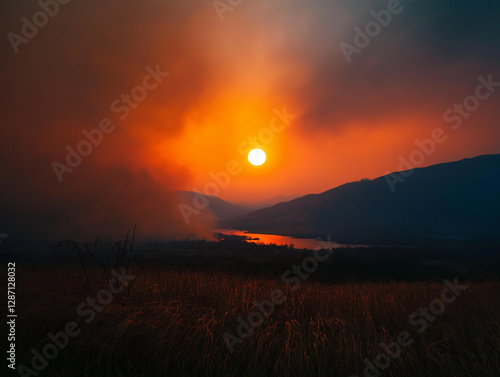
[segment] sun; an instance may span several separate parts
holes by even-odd
[[[255,166],[259,166],[263,164],[266,160],[266,155],[264,151],[260,149],[254,149],[250,151],[248,155],[248,159],[251,164]]]

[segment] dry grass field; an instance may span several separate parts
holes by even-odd
[[[409,317],[440,297],[446,284],[437,280],[419,281],[353,282],[331,283],[310,279],[302,282],[296,290],[272,276],[173,267],[167,263],[158,262],[150,264],[131,264],[127,273],[132,277],[123,291],[113,295],[110,303],[78,306],[89,298],[96,298],[100,289],[108,289],[110,278],[97,268],[90,268],[84,273],[74,266],[18,267],[17,278],[17,363],[32,369],[33,349],[41,353],[46,345],[52,342],[48,335],[63,331],[69,321],[77,323],[79,335],[59,338],[64,347],[36,374],[42,376],[147,376],[322,377],[359,375],[405,377],[427,376],[452,377],[500,376],[500,282],[496,280],[459,281],[468,287],[451,303],[420,333],[421,326],[411,326]],[[268,300],[275,289],[280,289],[286,297],[250,336],[234,346],[234,354],[229,351],[222,334],[231,333],[237,337],[238,317],[245,319],[256,309],[254,302]],[[373,363],[382,351],[381,343],[388,345],[396,341],[402,332],[407,332],[412,344],[402,348],[399,357],[390,358],[385,370],[365,372],[366,360]],[[35,375],[25,371],[21,375]]]

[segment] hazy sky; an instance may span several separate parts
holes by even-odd
[[[182,222],[172,190],[203,190],[213,179],[209,173],[225,170],[231,161],[234,174],[218,196],[232,201],[257,201],[278,195],[317,193],[363,177],[374,178],[398,169],[401,155],[407,159],[416,148],[415,139],[427,139],[438,126],[446,132],[447,140],[421,162],[423,166],[490,153],[500,153],[500,89],[494,86],[478,91],[484,100],[469,99],[468,105],[478,109],[468,112],[458,128],[458,119],[445,121],[442,115],[469,96],[477,96],[478,76],[500,83],[500,3],[496,1],[392,1],[328,0],[317,1],[245,0],[233,7],[227,2],[204,1],[134,0],[95,1],[71,0],[55,9],[53,1],[46,1],[50,15],[45,18],[37,1],[0,1],[1,31],[4,39],[0,46],[0,82],[3,93],[0,109],[2,115],[0,208],[2,212],[0,232],[55,239],[122,231],[139,222],[145,235],[169,237],[207,231],[206,224],[195,222],[187,226]],[[103,122],[109,127],[98,144],[72,168],[66,163],[67,146],[75,150],[88,133]],[[245,160],[251,138],[258,138],[269,159],[262,167],[253,167]],[[356,29],[365,30],[366,25],[373,36],[365,47],[355,43]],[[389,8],[394,9],[389,22],[386,12],[377,17],[388,26],[375,26],[373,13]],[[272,120],[284,110],[296,116],[282,127],[282,120]],[[341,45],[358,49],[346,58]],[[24,20],[42,25],[34,31]]]

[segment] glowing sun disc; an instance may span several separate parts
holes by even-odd
[[[263,164],[266,160],[266,155],[264,151],[260,149],[253,149],[253,150],[249,152],[248,157],[249,162],[253,165],[255,166],[259,166]]]

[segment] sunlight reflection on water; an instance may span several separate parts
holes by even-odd
[[[218,229],[213,232],[216,233],[221,233],[227,235],[232,235],[250,237],[251,239],[247,242],[282,245],[289,245],[293,244],[295,249],[315,249],[319,246],[321,246],[316,239],[308,238],[296,238],[287,236],[283,236],[271,234],[263,234],[249,233],[245,231],[233,229]],[[359,247],[366,247],[366,245],[354,245],[342,244],[335,242],[329,242],[328,244],[330,248]]]

